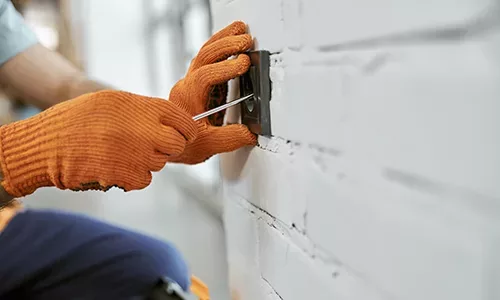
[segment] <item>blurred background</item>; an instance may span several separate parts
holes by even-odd
[[[25,200],[29,207],[48,207],[81,212],[173,242],[184,254],[193,272],[209,285],[213,299],[229,299],[228,284],[239,300],[271,299],[294,300],[311,299],[500,300],[500,224],[500,134],[500,84],[500,2],[496,0],[389,1],[267,0],[164,0],[27,0],[13,2],[44,45],[61,53],[93,79],[121,90],[167,98],[172,85],[184,75],[191,59],[213,30],[241,18],[251,29],[255,48],[271,51],[273,137],[259,137],[260,148],[244,149],[222,156],[220,173],[218,156],[199,166],[168,165],[146,190],[124,194],[120,191],[75,193],[43,188]],[[12,91],[4,88],[0,94],[0,123],[26,118],[38,112]],[[225,212],[222,218],[222,198]]]
[[[120,89],[140,94],[168,98],[170,89],[185,73],[190,61],[212,32],[209,0],[105,0],[18,0],[12,2],[38,36],[40,42],[47,47],[59,52],[88,74],[91,78]],[[197,166],[170,165],[154,176],[152,185],[143,191],[127,193],[113,190],[107,193],[90,192],[82,193],[65,192],[54,189],[42,189],[25,200],[29,207],[56,208],[84,213],[171,241],[184,253],[193,273],[201,278],[208,284],[215,299],[228,299],[227,274],[224,234],[221,218],[221,205],[218,158],[214,157],[205,163]],[[0,94],[0,122],[5,123],[29,117],[39,111],[35,108],[24,104],[23,99],[4,87]]]

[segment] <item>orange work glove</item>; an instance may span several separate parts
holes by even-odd
[[[33,193],[39,187],[55,186],[61,189],[82,190],[94,189],[105,191],[112,187],[119,187],[126,191],[144,188],[151,182],[151,171],[159,171],[166,163],[168,156],[182,153],[187,143],[194,140],[197,134],[197,127],[191,116],[172,102],[156,98],[151,98],[118,91],[103,91],[84,95],[57,105],[31,118],[0,127],[0,162],[3,175],[2,187],[12,196],[19,197]]]
[[[196,57],[192,61],[186,76],[173,87],[170,94],[170,100],[194,116],[225,102],[227,94],[227,81],[237,77],[247,72],[250,65],[250,58],[245,54],[241,54],[234,59],[226,60],[230,57],[248,50],[252,45],[252,37],[246,33],[246,25],[238,20],[215,34],[205,43]],[[249,145],[255,145],[257,140],[255,135],[250,132],[246,126],[239,124],[225,126],[221,127],[224,116],[224,111],[211,117],[197,121],[199,134],[195,141],[187,145],[184,153],[169,158],[169,162],[179,162],[187,164],[196,164],[206,160],[215,154],[233,151],[241,147]]]

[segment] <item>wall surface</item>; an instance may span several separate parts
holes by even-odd
[[[492,0],[385,1],[353,0],[212,0],[215,28],[219,29],[238,19],[246,21],[256,40],[256,48],[272,51],[271,75],[273,86],[271,106],[273,138],[260,137],[260,147],[243,150],[223,156],[225,222],[231,291],[236,300],[277,299],[292,300],[315,299],[383,300],[396,299],[421,300],[500,300],[500,97],[500,2]]]

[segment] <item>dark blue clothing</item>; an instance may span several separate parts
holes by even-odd
[[[27,210],[15,216],[0,235],[0,299],[127,299],[138,296],[146,296],[157,281],[165,276],[176,282],[186,290],[190,283],[186,264],[180,253],[170,244],[153,238],[80,215],[46,210]]]

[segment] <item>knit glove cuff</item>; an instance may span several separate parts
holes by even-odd
[[[117,91],[104,91],[84,95],[57,105],[31,118],[0,127],[0,164],[4,177],[1,184],[10,196],[21,197],[31,194],[39,187],[55,186],[61,189],[82,190],[100,190],[105,191],[113,187],[118,187],[126,191],[141,189],[149,185],[152,177],[151,173],[162,169],[170,156],[176,156],[183,152],[187,143],[194,141],[199,132],[197,126],[189,114],[170,101]]]

